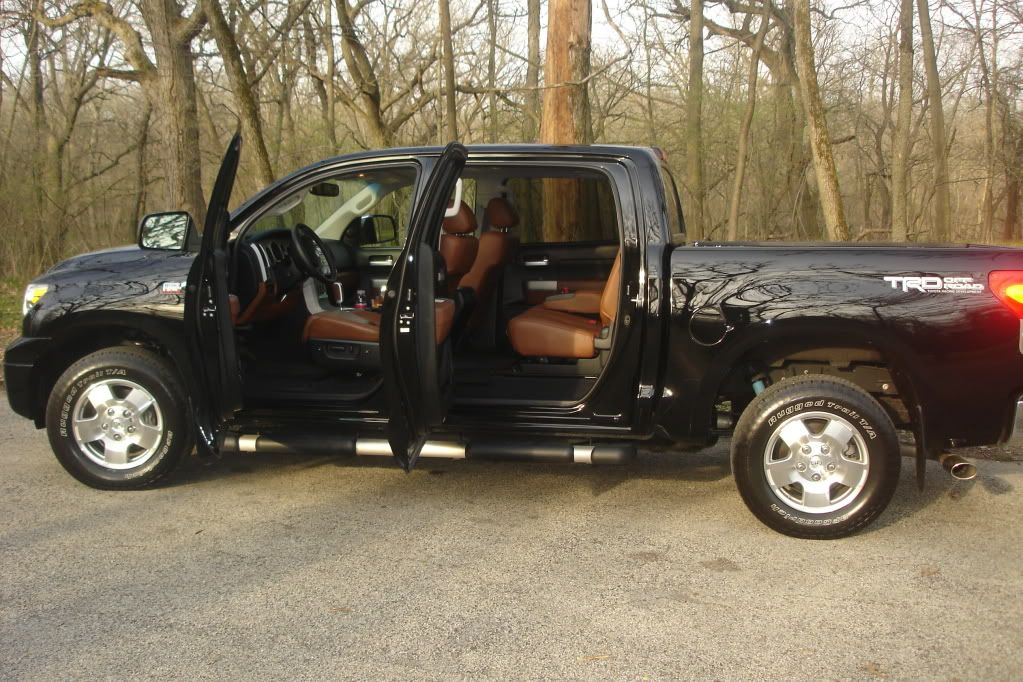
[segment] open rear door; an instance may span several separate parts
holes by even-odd
[[[448,382],[440,375],[438,351],[435,334],[435,243],[450,197],[467,159],[467,149],[454,141],[447,146],[438,160],[430,169],[412,211],[405,247],[391,273],[381,327],[381,347],[382,369],[389,410],[388,439],[393,455],[407,472],[414,466],[430,431],[444,420],[448,407],[441,387]],[[455,211],[461,199],[456,196]]]
[[[200,250],[189,273],[185,301],[185,324],[193,365],[204,381],[205,405],[197,404],[196,418],[204,446],[215,451],[217,434],[223,422],[233,416],[242,404],[241,376],[230,309],[228,285],[229,256],[228,252],[229,216],[228,207],[240,156],[241,136],[236,133],[226,151],[209,201]]]

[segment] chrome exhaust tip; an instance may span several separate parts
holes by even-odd
[[[945,470],[954,478],[958,480],[971,480],[975,478],[977,474],[977,470],[975,465],[960,456],[952,454],[941,454],[938,459]]]

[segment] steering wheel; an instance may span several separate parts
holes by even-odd
[[[305,274],[327,285],[333,284],[337,275],[337,268],[332,252],[309,226],[299,222],[291,232],[292,242],[291,254],[300,270]]]

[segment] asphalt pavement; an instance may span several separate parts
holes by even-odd
[[[927,491],[917,492],[907,464],[894,503],[871,529],[842,541],[812,542],[783,537],[761,525],[743,506],[730,477],[726,443],[700,454],[658,453],[622,468],[457,462],[427,462],[409,476],[384,462],[313,457],[231,456],[209,467],[192,461],[166,487],[142,492],[101,492],[80,485],[62,470],[50,452],[45,433],[12,414],[0,393],[0,677],[7,679],[127,678],[340,679],[915,679],[1011,680],[1023,677],[1023,463],[981,460],[976,481],[954,482],[936,465],[929,466]]]

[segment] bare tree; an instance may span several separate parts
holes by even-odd
[[[756,106],[757,89],[761,54],[765,38],[770,27],[769,5],[765,2],[760,23],[752,48],[747,75],[747,102],[740,126],[736,155],[736,167],[728,217],[727,240],[738,240],[738,223],[742,191],[745,181],[745,172],[748,161],[751,128]]]
[[[911,133],[913,97],[913,0],[900,0],[899,23],[899,95],[896,125],[893,140],[892,167],[892,213],[891,240],[899,242],[906,241],[908,236],[909,166],[909,158],[911,150]]]
[[[936,241],[946,241],[950,234],[950,202],[945,127],[942,94],[928,0],[917,0],[918,11],[920,22],[921,40],[926,77],[926,89],[929,102],[930,135],[932,150],[934,195],[933,200],[933,218],[930,237]]]
[[[589,144],[592,140],[588,83],[590,76],[591,8],[590,0],[550,0],[548,12],[548,24],[542,121],[541,126],[541,141],[550,144]],[[545,185],[544,198],[544,234],[546,241],[570,241],[586,223],[580,219],[579,207],[582,201],[575,182],[548,181]]]
[[[822,209],[829,238],[837,241],[848,240],[849,232],[838,182],[837,170],[818,84],[810,27],[810,17],[809,0],[794,0],[795,49],[801,86]]]
[[[704,238],[704,203],[702,110],[703,102],[703,65],[704,57],[703,34],[703,0],[691,0],[689,30],[689,58],[686,127],[687,188],[690,201],[687,214],[687,228],[690,238],[695,241]]]
[[[449,141],[458,140],[455,82],[455,71],[452,41],[452,35],[449,0],[438,0],[439,16],[442,50],[442,61],[444,74],[445,106],[445,115],[446,135]]]

